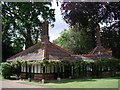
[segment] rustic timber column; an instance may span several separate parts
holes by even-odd
[[[31,65],[29,65],[29,72],[28,79],[31,83]]]
[[[60,75],[60,64],[58,62],[57,69],[57,80],[60,81],[61,80]]]
[[[45,66],[43,66],[42,71],[43,69],[42,78],[42,83],[45,83]]]
[[[21,69],[21,64],[17,64],[17,79],[20,79]]]
[[[26,78],[25,76],[26,80],[28,78],[28,74],[27,69],[28,68],[27,61],[25,61],[26,71]]]
[[[70,65],[68,65],[69,71],[69,79],[73,78],[72,77],[72,66]]]

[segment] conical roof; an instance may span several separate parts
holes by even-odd
[[[42,41],[36,44],[21,52],[7,59],[7,61],[14,61],[18,59],[29,61],[33,61],[46,59],[51,60],[55,60],[67,58],[71,58],[71,53],[65,50],[60,47],[49,41],[48,25],[48,21],[45,21],[43,25],[44,33]]]
[[[58,60],[66,58],[71,58],[71,53],[65,50],[60,47],[49,41],[48,42],[46,46],[45,43],[45,42],[40,43],[42,42],[40,42],[36,44],[21,52],[7,59],[7,61],[16,61],[18,59],[28,61],[34,61],[46,59],[51,60]]]
[[[97,59],[107,58],[111,58],[112,57],[111,52],[109,52],[106,50],[105,49],[101,44],[100,35],[100,27],[97,27],[96,30],[96,40],[97,46],[88,54],[92,54],[97,55],[95,56],[99,58]]]
[[[106,51],[104,47],[102,45],[101,47],[100,35],[99,30],[100,30],[98,27],[97,32],[97,45],[89,54],[81,55],[74,55],[68,51],[65,50],[53,43],[49,41],[48,26],[48,22],[45,22],[44,25],[44,36],[41,42],[38,43],[34,45],[19,53],[7,59],[7,61],[16,61],[18,59],[28,61],[36,61],[45,59],[50,60],[59,60],[67,58],[68,59],[73,60],[78,59],[89,60],[93,59],[93,60],[105,58],[110,58],[112,57],[111,52]]]

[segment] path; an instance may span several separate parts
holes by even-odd
[[[22,82],[24,81],[16,80],[5,80],[1,81],[0,79],[0,89],[3,88],[44,88],[46,87],[38,86],[34,86],[32,85],[20,84],[16,82]],[[39,83],[39,82],[38,81],[38,83]],[[2,84],[2,85],[1,86],[1,84]]]

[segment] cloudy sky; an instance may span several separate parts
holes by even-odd
[[[56,21],[55,21],[53,29],[50,25],[49,27],[49,31],[50,41],[52,41],[56,39],[56,38],[60,36],[60,32],[64,30],[64,29],[68,29],[68,26],[70,25],[66,24],[67,23],[63,20],[60,9],[60,4],[58,7],[55,1],[54,3],[54,0],[53,0],[52,5],[53,8],[55,8],[55,15],[56,13],[55,17]]]
[[[69,25],[67,24],[66,23],[63,19],[61,13],[60,8],[60,4],[59,2],[59,6],[57,6],[56,1],[57,0],[53,0],[52,4],[52,8],[56,9],[55,10],[55,15],[56,13],[55,18],[56,20],[54,24],[54,27],[51,27],[49,24],[49,32],[50,40],[51,42],[56,39],[58,39],[56,38],[60,36],[60,31],[61,33],[64,29],[68,29]],[[105,22],[102,26],[100,23],[100,27],[102,27],[106,25]]]

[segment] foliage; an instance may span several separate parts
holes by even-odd
[[[63,60],[59,63],[61,63],[61,65],[66,66],[72,65],[72,61],[68,60]]]
[[[59,46],[73,53],[74,54],[78,54],[87,53],[91,51],[93,47],[94,49],[95,46],[95,41],[93,35],[92,35],[90,30],[89,32],[89,29],[86,30],[83,28],[82,27],[80,31],[76,30],[76,28],[70,28],[69,30],[65,30],[62,32],[61,33],[60,38],[59,36],[56,40],[52,41]]]
[[[71,25],[75,25],[77,23],[82,24],[80,25],[87,27],[85,26],[89,26],[87,25],[92,22],[95,27],[99,24],[97,23],[104,23],[104,22],[108,24],[109,23],[113,22],[113,21],[118,19],[119,17],[119,6],[120,2],[88,2],[90,3],[86,2],[64,2],[64,0],[62,6],[61,4],[61,9],[64,20]]]
[[[0,62],[0,77],[2,74],[2,66]]]
[[[111,68],[111,71],[115,72],[119,71],[119,68],[120,64],[119,66],[120,62],[119,59],[111,58],[113,59],[102,59],[102,63],[103,65]]]
[[[89,22],[91,22],[95,23],[97,22],[93,20],[98,19],[96,14],[98,14],[99,8],[98,3],[92,3],[78,2],[63,2],[62,6],[61,4],[61,9],[63,17],[66,22],[71,25],[76,25],[74,24],[79,23],[79,25],[86,26],[87,26]]]
[[[57,67],[57,74],[55,75],[59,76],[61,75],[60,68],[63,68],[63,66],[65,71],[65,75],[67,75],[67,77],[71,76],[72,78],[76,78],[87,77],[87,74],[89,78],[90,77],[102,77],[102,75],[105,76],[101,73],[108,72],[112,73],[109,75],[115,76],[118,74],[115,72],[120,72],[120,61],[119,59],[111,58],[107,58],[109,59],[93,60],[71,60],[67,59],[59,60],[48,60],[46,59],[38,61],[29,62],[25,61],[24,63],[24,60],[18,60],[15,62],[10,63],[12,64],[8,64],[15,68],[16,70],[17,69],[17,77],[18,75],[19,77],[20,72],[18,72],[19,68],[18,70],[17,68],[19,67],[17,66],[26,64],[30,66],[36,64],[36,65],[40,65],[43,67],[41,67],[44,73],[43,72],[43,77],[45,80],[45,68],[51,66],[55,66],[56,69]],[[90,73],[92,74],[89,75],[89,73]]]
[[[119,47],[120,49],[120,22],[115,22],[114,24],[109,27],[107,27],[103,28],[103,31],[105,31],[100,34],[102,34],[102,38],[101,39],[103,43],[104,47],[110,49],[111,48],[112,49],[112,53],[113,57],[118,58],[120,58],[120,52],[119,54],[120,50]]]
[[[5,78],[10,78],[10,76],[14,74],[16,70],[14,69],[16,68],[12,66],[11,63],[9,63],[5,62],[7,63],[2,63],[2,76]]]
[[[97,25],[103,25],[104,29],[103,27],[101,34],[103,46],[104,46],[108,49],[112,49],[113,53],[113,56],[117,58],[120,58],[120,40],[120,8],[120,2],[88,2],[64,2],[64,0],[62,6],[61,4],[61,9],[63,17],[63,18],[66,22],[67,23],[71,26],[78,25],[79,30],[81,30],[80,28],[84,27],[85,28],[89,27],[91,29],[89,30],[94,30],[92,35],[95,36],[95,29]]]
[[[42,38],[43,32],[43,25],[42,25],[44,20],[48,20],[51,23],[55,21],[54,13],[54,9],[51,8],[51,2],[6,2],[2,3],[2,39],[2,44],[4,51],[3,49],[3,54],[2,54],[4,59],[5,59],[16,53],[21,51],[24,45],[26,49],[27,48],[36,43]],[[8,57],[6,56],[7,54],[8,56]]]

